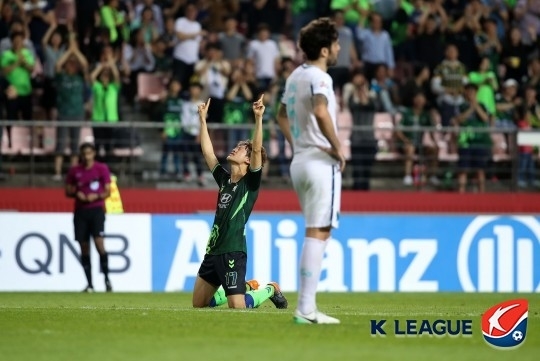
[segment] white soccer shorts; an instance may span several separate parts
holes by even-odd
[[[338,228],[341,199],[342,176],[338,165],[322,160],[293,160],[290,169],[292,183],[299,200],[305,220],[305,228],[321,228],[330,226],[333,228]]]

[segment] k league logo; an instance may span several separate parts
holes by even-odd
[[[479,216],[472,221],[464,232],[459,245],[457,260],[457,270],[460,283],[465,292],[540,292],[540,278],[535,270],[535,264],[540,263],[540,224],[537,219],[531,216],[510,216],[506,217],[494,216]]]

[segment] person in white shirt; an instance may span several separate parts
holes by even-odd
[[[200,23],[196,21],[198,11],[195,5],[190,3],[186,7],[185,12],[185,16],[176,20],[175,25],[175,31],[179,41],[175,47],[173,53],[173,75],[181,82],[183,89],[187,89],[189,85],[189,81],[194,72],[194,66],[199,59],[199,50],[201,41],[206,32],[202,28]]]
[[[306,228],[300,264],[300,279],[298,303],[294,316],[294,322],[304,324],[335,324],[341,321],[318,311],[316,304],[316,292],[321,273],[322,262],[326,246],[330,239],[332,228],[337,228],[340,208],[341,188],[341,174],[344,169],[346,160],[337,135],[337,106],[331,77],[327,73],[328,67],[336,64],[340,48],[337,29],[334,22],[327,18],[320,18],[309,23],[300,33],[299,45],[307,61],[293,71],[287,80],[277,117],[279,126],[293,150],[293,158],[290,169],[292,183],[300,202],[305,221]]]
[[[257,38],[251,41],[248,46],[247,57],[251,59],[255,62],[256,70],[256,76],[258,84],[259,92],[267,91],[272,81],[276,76],[276,67],[277,63],[280,59],[280,51],[275,41],[270,38],[271,35],[269,26],[265,24],[260,24],[258,27]]]

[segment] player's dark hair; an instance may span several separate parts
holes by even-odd
[[[85,142],[81,144],[79,148],[80,153],[83,153],[86,149],[90,149],[94,151],[96,151],[96,148],[94,144],[90,142]]]
[[[250,157],[253,148],[253,144],[251,140],[243,140],[245,141],[240,141],[237,146],[244,146],[246,147],[246,151],[247,157]],[[262,168],[265,164],[267,160],[267,154],[265,149],[262,145],[261,148]]]
[[[314,20],[304,27],[300,32],[299,46],[305,54],[307,60],[313,61],[319,59],[322,48],[327,48],[330,50],[332,43],[338,39],[338,32],[334,22],[328,18],[320,18],[315,20]]]

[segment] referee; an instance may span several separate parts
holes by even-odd
[[[81,249],[81,263],[87,279],[88,285],[82,292],[94,292],[91,270],[90,249],[90,236],[94,241],[100,257],[100,265],[105,278],[106,292],[112,292],[112,286],[108,276],[109,271],[108,264],[108,256],[105,250],[104,245],[105,199],[110,196],[110,172],[106,164],[95,161],[96,149],[93,143],[83,143],[80,147],[80,159],[79,164],[71,167],[66,178],[65,191],[67,197],[75,198],[74,213],[74,227],[75,239],[79,242]]]

